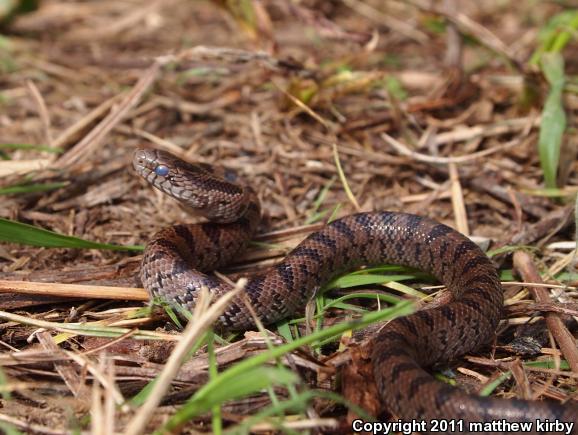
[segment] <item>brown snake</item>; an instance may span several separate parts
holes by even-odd
[[[545,401],[511,400],[473,396],[435,380],[423,368],[438,362],[446,362],[489,343],[493,338],[502,313],[503,295],[496,269],[479,247],[462,234],[433,220],[408,214],[389,212],[357,213],[337,220],[309,236],[287,255],[282,262],[249,281],[244,290],[258,317],[268,325],[301,310],[317,289],[337,274],[360,266],[388,263],[410,266],[431,273],[452,292],[452,302],[391,321],[374,337],[372,356],[375,378],[382,401],[391,413],[403,420],[455,419],[465,423],[507,420],[511,422],[532,422],[532,433],[560,433],[536,422],[556,421],[574,423],[572,433],[578,433],[578,405]],[[218,172],[208,165],[188,163],[166,152],[157,150],[136,150],[133,162],[136,171],[152,185],[205,215],[211,222],[192,225],[177,225],[161,230],[148,242],[141,267],[141,280],[151,296],[161,297],[168,302],[193,309],[200,287],[205,286],[217,297],[231,290],[231,286],[212,275],[199,272],[214,270],[236,257],[254,234],[260,218],[260,207],[256,194],[250,187],[240,184],[233,172],[222,170]],[[252,328],[254,322],[243,301],[237,296],[218,320],[221,327],[238,330]],[[491,433],[502,433],[497,425]]]

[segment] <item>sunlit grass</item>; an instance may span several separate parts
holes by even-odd
[[[99,249],[133,251],[142,251],[145,247],[129,245],[124,246],[95,242],[71,236],[61,234],[31,225],[2,218],[0,218],[0,242],[15,243],[40,247],[55,248]]]

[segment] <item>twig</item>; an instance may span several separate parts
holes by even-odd
[[[19,420],[11,416],[0,414],[0,421],[10,424],[24,430],[29,431],[29,433],[49,435],[67,435],[71,432],[68,430],[56,430],[50,427],[45,426],[37,424],[27,422]],[[83,431],[79,434],[84,435],[89,434],[89,432]]]
[[[492,32],[485,27],[476,22],[461,12],[448,10],[438,6],[434,6],[432,2],[421,0],[409,0],[410,3],[422,10],[443,16],[456,25],[462,31],[470,34],[476,37],[482,44],[511,61],[514,66],[520,71],[523,71],[523,68],[519,61],[515,58],[511,50]]]
[[[114,383],[114,381],[110,381],[108,377],[89,359],[83,355],[72,351],[63,351],[67,356],[81,367],[86,368],[100,384],[113,393],[114,400],[116,405],[120,406],[123,412],[127,412],[129,408],[122,394],[118,388]]]
[[[112,97],[102,103],[69,127],[56,138],[53,143],[55,147],[63,147],[73,138],[90,125],[106,113],[119,99],[122,94],[120,94]]]
[[[144,94],[155,81],[161,68],[168,61],[162,58],[158,58],[145,72],[133,88],[115,110],[109,113],[90,133],[58,159],[55,163],[56,168],[63,168],[88,158],[101,143],[109,132],[122,121],[129,111],[135,107],[139,102]]]
[[[143,288],[116,287],[73,284],[51,283],[24,281],[0,280],[0,293],[15,293],[64,297],[124,300],[145,301],[149,300],[148,294]]]
[[[234,289],[224,295],[207,309],[206,308],[209,299],[208,292],[202,292],[192,318],[185,329],[177,345],[173,351],[164,368],[158,377],[149,395],[147,400],[128,424],[123,435],[137,435],[143,433],[147,424],[153,416],[155,408],[161,403],[162,399],[169,388],[173,379],[187,356],[193,343],[200,338],[228,306],[232,299],[236,296],[243,290],[246,280],[240,280]],[[203,312],[203,307],[207,310]]]
[[[550,312],[545,314],[546,323],[549,330],[554,337],[573,372],[578,373],[578,350],[576,347],[575,340],[558,315]],[[538,282],[542,282],[541,278],[529,254],[523,251],[516,251],[513,257],[515,267],[526,281]],[[550,296],[545,289],[537,287],[529,287],[530,292],[532,293],[536,301],[540,303],[547,303],[551,302]]]
[[[106,326],[100,324],[58,323],[37,319],[27,316],[23,316],[3,311],[0,311],[0,320],[17,323],[74,335],[93,336],[100,337],[104,336],[109,337],[119,337],[131,332],[131,329]],[[165,334],[158,332],[147,330],[135,332],[133,336],[136,339],[145,340],[149,340],[153,339],[169,341],[175,341],[179,338],[172,334]]]
[[[427,34],[423,33],[414,26],[406,22],[384,13],[367,3],[357,0],[343,0],[343,3],[356,12],[368,19],[381,25],[385,25],[397,33],[422,44],[427,43],[430,39]]]
[[[62,361],[54,361],[53,363],[55,368],[77,400],[87,403],[90,403],[90,396],[89,391],[83,380],[74,368],[70,360],[64,360]],[[46,331],[43,331],[36,334],[37,339],[45,350],[53,354],[63,353],[59,347],[58,347],[50,334]]]
[[[50,117],[47,109],[46,104],[41,94],[36,86],[33,81],[27,79],[26,85],[35,102],[36,103],[44,132],[44,137],[48,146],[51,147],[53,146],[53,142],[52,138]]]
[[[463,197],[463,193],[459,178],[458,170],[454,162],[449,164],[449,169],[451,185],[451,195],[456,224],[456,227],[463,235],[470,236],[470,231],[467,218],[467,214]]]
[[[410,149],[407,146],[385,133],[381,134],[382,139],[402,155],[410,157],[420,162],[437,164],[462,163],[470,162],[494,153],[508,149],[518,145],[523,142],[521,138],[517,138],[504,144],[500,145],[484,150],[467,155],[455,157],[444,157],[432,156],[416,152]]]
[[[181,63],[192,60],[207,59],[214,59],[234,63],[246,63],[250,61],[260,61],[272,68],[286,68],[290,66],[264,52],[253,52],[229,48],[198,46],[183,51],[176,55],[158,56],[144,73],[132,89],[115,110],[106,117],[86,136],[57,160],[54,164],[56,168],[63,168],[79,162],[89,157],[92,153],[102,142],[108,133],[121,122],[140,101],[143,96],[156,80],[162,67],[173,62]]]
[[[17,174],[29,172],[36,170],[40,170],[49,166],[52,160],[49,159],[36,159],[32,160],[0,160],[0,177]]]
[[[564,285],[548,283],[541,282],[513,281],[508,281],[502,282],[502,286],[528,286],[548,288],[562,289],[573,290],[578,290],[578,287],[571,287]]]
[[[321,428],[335,429],[339,429],[339,423],[337,419],[333,418],[315,418],[311,419],[307,419],[292,421],[284,421],[277,424],[267,423],[260,423],[253,425],[250,429],[251,433],[258,432],[277,432],[281,428],[288,430],[304,431],[308,429],[319,429],[321,432]]]
[[[162,7],[169,9],[174,1],[158,0],[157,1],[144,3],[141,7],[136,8],[132,8],[132,12],[122,16],[115,21],[110,21],[96,29],[86,27],[74,26],[73,30],[67,33],[64,37],[69,40],[77,42],[82,41],[93,41],[113,38],[117,37],[120,33],[129,29],[133,29],[140,25],[139,22],[144,21],[147,16],[152,14]]]
[[[433,145],[438,146],[443,144],[474,140],[474,139],[492,137],[510,133],[521,132],[523,137],[527,136],[533,128],[537,128],[540,124],[541,117],[538,115],[529,115],[531,116],[520,118],[516,118],[504,120],[491,124],[482,124],[471,127],[465,128],[461,126],[451,131],[440,133],[431,139]]]
[[[460,71],[460,77],[463,72],[463,41],[455,23],[450,22],[447,27],[446,46],[446,52],[444,62],[447,67]],[[458,7],[455,0],[444,0],[443,5],[443,9],[447,11],[448,14],[455,14],[455,12]]]

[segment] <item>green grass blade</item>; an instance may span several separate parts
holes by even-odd
[[[417,278],[413,275],[376,275],[372,274],[362,275],[355,275],[349,274],[336,279],[329,283],[325,288],[339,288],[343,289],[357,286],[377,284],[382,284],[393,281],[398,281],[414,279]]]
[[[485,397],[491,395],[497,387],[510,378],[512,375],[511,371],[506,371],[508,372],[503,373],[494,380],[484,387],[479,393],[480,396],[484,396]]]
[[[325,200],[330,189],[335,181],[335,177],[332,177],[326,185],[322,189],[317,198],[314,202],[313,207],[310,213],[310,216],[306,219],[305,224],[312,224],[321,220],[330,211],[328,210],[318,211]]]
[[[337,145],[337,143],[333,143],[333,154],[337,172],[340,180],[347,196],[350,201],[354,206],[357,211],[361,209],[359,205],[355,196],[351,190],[345,174],[341,165]]]
[[[135,407],[138,407],[144,404],[153,388],[156,381],[157,381],[157,377],[143,387],[135,396],[130,399],[130,403]]]
[[[513,271],[512,269],[503,269],[505,270],[500,270],[499,275],[500,273],[500,280],[504,282],[509,281],[515,281]]]
[[[559,360],[559,367],[554,359],[548,359],[546,360],[524,362],[524,366],[535,368],[550,369],[570,370],[570,366],[566,360]]]
[[[569,365],[566,360],[560,360],[560,367],[557,367],[555,362],[552,360],[545,360],[543,361],[532,361],[523,363],[524,366],[531,367],[541,368],[546,369],[553,369],[568,370],[570,369]],[[488,396],[493,393],[496,388],[501,384],[507,380],[512,377],[512,372],[509,370],[503,373],[492,382],[490,383],[479,392],[479,396]]]
[[[206,333],[207,339],[207,349],[209,365],[209,378],[212,379],[216,378],[218,375],[218,367],[215,354],[214,343],[214,337],[212,331]],[[222,435],[222,421],[221,402],[218,401],[211,405],[212,421],[212,425],[211,425],[214,435]]]
[[[9,381],[1,367],[0,368],[0,387],[5,387],[0,390],[0,394],[4,400],[11,400],[11,396],[9,388],[8,390],[9,385]]]
[[[305,412],[311,401],[318,398],[344,405],[360,417],[366,421],[373,421],[374,419],[366,411],[335,393],[327,391],[307,390],[290,399],[267,407],[255,414],[250,416],[237,425],[224,432],[228,435],[243,435],[251,433],[250,428],[255,425],[261,422],[267,422],[273,425],[278,429],[280,433],[285,433],[283,423],[280,419],[272,420],[272,416],[283,415],[288,412]]]
[[[289,342],[293,341],[293,336],[289,322],[285,320],[276,325],[277,329],[277,333],[282,336],[285,340],[285,341]]]
[[[206,413],[214,407],[226,401],[237,399],[265,389],[270,386],[275,385],[286,385],[298,383],[299,379],[297,375],[288,369],[282,369],[275,367],[254,367],[243,372],[242,376],[236,376],[235,382],[227,383],[220,383],[216,382],[219,378],[214,379],[206,385],[212,385],[214,388],[203,388],[190,400],[171,418],[167,424],[169,427],[173,424],[178,425],[188,420],[190,417]],[[198,394],[202,392],[205,394]]]
[[[365,299],[376,300],[378,299],[387,303],[394,304],[398,304],[401,300],[400,298],[386,293],[366,292],[357,292],[353,293],[349,293],[340,297],[336,299],[329,299],[326,304],[324,308],[329,308],[335,306],[335,304],[341,303],[351,299],[358,299],[360,298]]]
[[[416,269],[412,268],[393,264],[387,264],[373,267],[367,267],[350,273],[359,275],[364,274],[378,274],[386,272],[394,272],[404,274],[412,273],[413,274],[420,272]]]
[[[343,301],[354,298],[362,298],[382,301],[386,303],[386,304],[397,305],[401,303],[402,299],[387,293],[365,292],[358,292],[354,293],[349,293],[337,299],[333,299],[324,297],[324,303],[318,309],[318,313],[313,316],[313,320],[323,319],[325,315],[325,310],[329,308],[341,308],[349,311],[362,312],[368,312],[364,309],[356,306],[356,309],[352,310],[350,306],[342,306],[334,305],[334,303],[339,304]],[[306,322],[305,316],[300,318],[296,318],[289,320],[288,325],[297,325]]]
[[[561,52],[570,41],[575,34],[578,27],[578,10],[574,9],[568,9],[552,17],[542,27],[538,35],[538,39],[540,43],[529,61],[530,65],[538,65],[544,53],[551,52]]]
[[[29,193],[44,192],[58,189],[66,186],[70,183],[66,182],[57,182],[55,183],[33,184],[21,184],[10,186],[4,188],[0,188],[0,195],[5,195],[24,194]]]
[[[308,225],[316,223],[322,221],[326,215],[331,211],[327,209],[319,212],[315,212],[310,215],[305,221],[305,224]]]
[[[86,240],[71,236],[64,235],[41,228],[19,222],[6,219],[0,217],[0,242],[24,244],[34,246],[54,248],[104,249],[115,250],[143,251],[143,246],[124,246],[100,243]]]
[[[341,209],[342,205],[343,204],[339,203],[337,204],[336,204],[331,214],[327,220],[327,223],[330,223],[337,219],[339,210]]]
[[[578,246],[578,195],[575,196],[574,203],[574,222],[575,226],[574,227],[575,229],[574,240],[577,248]],[[567,281],[563,281],[565,282],[572,281],[576,280],[576,267],[569,267],[571,278]],[[574,249],[573,257],[570,263],[572,266],[577,264],[578,249]]]
[[[562,94],[565,81],[564,72],[564,61],[562,57],[559,53],[547,53],[542,56],[541,67],[550,85],[550,89],[543,109],[540,129],[538,146],[541,165],[544,175],[545,183],[547,188],[555,188],[562,139],[566,126],[566,115],[562,103]]]
[[[0,433],[2,433],[6,435],[22,435],[22,432],[18,431],[15,427],[9,424],[4,422],[0,422]]]
[[[326,297],[324,299],[324,303],[322,307],[321,306],[322,312],[320,309],[320,314],[324,313],[327,309],[331,308],[335,308],[340,309],[346,311],[361,313],[368,312],[368,310],[359,306],[351,304],[346,303],[341,301],[337,301]],[[324,316],[320,316],[321,318]]]
[[[491,258],[497,255],[507,253],[514,252],[518,250],[536,251],[537,249],[538,248],[527,245],[505,245],[505,246],[491,250],[486,251],[486,255],[490,258]]]
[[[216,378],[211,380],[195,393],[187,403],[168,420],[165,426],[159,433],[163,431],[172,431],[196,416],[206,412],[208,403],[211,403],[215,396],[219,396],[223,401],[230,396],[220,393],[229,389],[233,386],[237,386],[237,381],[245,386],[248,373],[264,374],[264,370],[261,366],[265,363],[303,346],[311,345],[339,335],[348,330],[356,330],[365,327],[369,324],[409,314],[414,311],[413,303],[405,300],[394,307],[379,311],[368,313],[359,319],[341,323],[318,331],[310,335],[296,339],[290,343],[279,346],[247,359],[231,367],[223,372]]]
[[[520,189],[520,192],[529,194],[528,195],[545,197],[552,198],[564,198],[562,199],[573,197],[576,192],[576,186],[570,186],[563,188],[554,188],[532,189]]]
[[[26,150],[42,152],[57,153],[61,153],[65,150],[63,148],[46,146],[46,145],[23,144],[9,143],[0,143],[0,150],[13,149]]]
[[[428,295],[414,288],[397,281],[389,281],[389,282],[382,284],[386,287],[402,293],[411,296],[422,299],[428,298]]]

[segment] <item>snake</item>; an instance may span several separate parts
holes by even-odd
[[[214,326],[229,330],[244,330],[255,327],[255,314],[266,326],[285,319],[303,309],[319,288],[338,275],[357,268],[388,263],[412,267],[433,275],[450,291],[451,299],[448,303],[395,319],[387,323],[370,340],[374,379],[381,402],[388,411],[400,421],[459,422],[459,426],[446,427],[442,432],[468,433],[471,424],[486,424],[484,433],[506,433],[500,422],[527,422],[528,433],[578,433],[578,407],[572,400],[564,403],[549,400],[531,401],[471,395],[446,383],[435,380],[426,369],[435,364],[447,363],[460,356],[477,350],[493,341],[503,308],[503,291],[496,267],[477,245],[458,231],[429,218],[400,212],[379,211],[357,213],[334,220],[307,237],[279,263],[249,279],[241,295],[235,296]],[[257,231],[261,216],[261,208],[257,193],[232,170],[202,163],[190,163],[162,149],[136,149],[133,159],[134,171],[153,186],[206,218],[207,222],[175,225],[159,230],[146,244],[139,277],[152,299],[159,298],[174,306],[193,310],[204,286],[216,299],[232,290],[233,285],[217,276],[214,271],[237,258]],[[436,428],[428,425],[419,432],[435,434]],[[566,425],[562,432],[556,422]],[[247,308],[247,300],[254,312]]]

